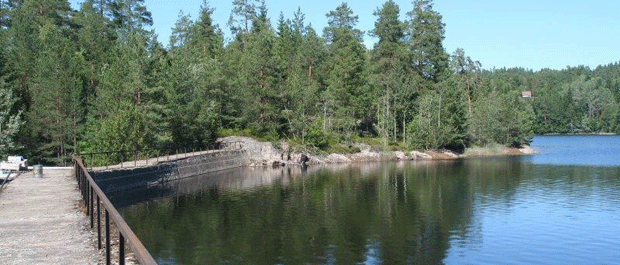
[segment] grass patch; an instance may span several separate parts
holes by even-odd
[[[505,146],[498,144],[488,144],[490,145],[482,146],[474,146],[466,148],[464,154],[468,156],[489,156],[501,154],[505,153],[510,149]]]

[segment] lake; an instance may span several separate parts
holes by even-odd
[[[126,198],[151,197],[143,202],[122,202],[121,213],[159,264],[617,264],[620,260],[620,136],[536,136],[531,146],[541,153],[533,156],[464,159],[453,161],[417,161],[394,163],[379,163],[284,169],[237,169],[171,183],[153,193],[126,194]]]

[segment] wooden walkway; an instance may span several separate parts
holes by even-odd
[[[59,170],[43,169],[43,178],[35,178],[31,172],[23,174],[7,184],[0,192],[0,264],[102,264],[102,257],[96,247],[96,235],[91,232],[87,217],[78,210],[80,199],[77,182],[71,175],[71,170]]]

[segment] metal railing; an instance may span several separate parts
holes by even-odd
[[[86,207],[86,212],[90,219],[90,226],[93,230],[95,222],[95,215],[96,219],[98,240],[98,248],[102,249],[101,212],[101,208],[103,207],[105,219],[105,237],[106,259],[106,264],[111,264],[110,231],[110,218],[115,223],[119,233],[119,264],[125,265],[125,241],[127,241],[136,258],[140,264],[157,264],[156,262],[119,213],[107,197],[95,182],[86,169],[81,158],[74,158],[74,173]]]
[[[193,155],[207,151],[219,150],[225,148],[241,149],[243,145],[241,141],[232,141],[229,142],[213,144],[202,148],[180,148],[171,149],[163,153],[164,154],[159,153],[153,157],[142,155],[136,150],[130,151],[124,150],[110,151],[79,153],[79,152],[75,155],[87,160],[86,161],[82,161],[84,165],[93,170],[95,158],[99,158],[103,155],[114,155],[120,163],[120,168],[135,166],[136,168],[138,161],[145,161],[155,160],[156,162],[165,161],[169,161],[173,155],[176,159],[188,157],[188,155]],[[111,165],[105,164],[106,169],[110,168]],[[131,159],[134,161],[127,161]],[[183,157],[179,156],[183,154]]]

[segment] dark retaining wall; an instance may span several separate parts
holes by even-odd
[[[129,190],[161,185],[167,182],[213,172],[239,167],[246,165],[248,160],[245,151],[239,150],[224,151],[223,150],[167,162],[161,162],[157,165],[148,167],[108,171],[94,172],[90,173],[104,193],[111,194]]]

